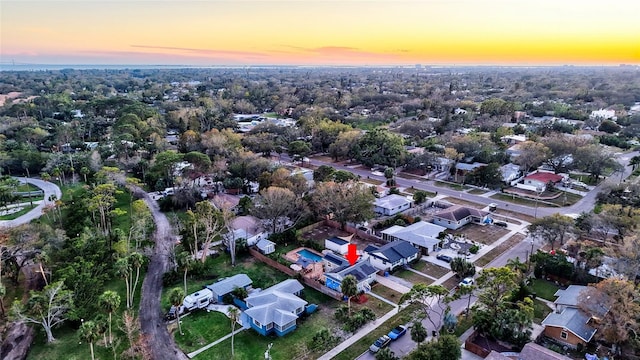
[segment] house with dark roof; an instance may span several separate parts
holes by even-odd
[[[560,175],[550,172],[537,171],[534,173],[528,175],[524,177],[522,182],[515,185],[515,187],[526,190],[537,192],[541,192],[546,190],[548,184],[554,184],[554,185],[563,181],[564,177]]]
[[[457,163],[455,166],[455,172],[456,182],[461,176],[464,180],[464,177],[468,174],[477,170],[483,167],[487,166],[487,164],[478,162],[473,162],[475,163]]]
[[[260,334],[266,336],[272,334],[279,336],[283,336],[292,331],[297,327],[297,319],[304,312],[305,307],[308,303],[304,300],[298,297],[304,288],[296,279],[288,279],[269,288],[248,296],[245,300],[247,308],[243,313],[241,317],[242,324],[246,328],[250,327]]]
[[[402,240],[410,243],[421,251],[425,256],[431,251],[435,251],[440,241],[439,238],[446,229],[445,227],[424,221],[420,221],[405,227],[396,225],[382,231],[382,236],[383,240],[390,242],[397,240]]]
[[[484,359],[487,360],[571,360],[571,358],[544,347],[535,343],[527,343],[525,345],[520,353],[514,353],[510,352],[505,354],[500,353],[494,350]]]
[[[213,299],[219,303],[223,303],[223,297],[228,294],[232,293],[236,288],[241,288],[248,289],[252,284],[252,280],[245,274],[237,274],[230,277],[222,279],[219,281],[210,285],[206,285],[205,288],[209,289],[213,294]]]
[[[474,208],[458,205],[453,205],[434,214],[433,217],[433,223],[444,227],[450,229],[456,230],[467,224],[472,223],[480,224],[482,225],[490,222],[489,216],[489,212],[479,210]]]
[[[354,276],[357,282],[357,287],[359,291],[369,292],[371,289],[370,285],[376,278],[377,269],[372,266],[369,258],[358,262],[351,266],[347,261],[346,265],[324,274],[326,286],[331,289],[341,292],[341,285],[342,281],[346,276],[350,275]]]
[[[365,249],[365,253],[369,258],[371,263],[376,269],[386,271],[391,271],[398,267],[405,265],[418,258],[419,252],[415,247],[406,241],[396,240],[379,247],[370,245]]]
[[[350,265],[349,261],[348,261],[343,257],[332,252],[327,252],[323,258],[323,265],[326,272],[332,272]]]
[[[572,285],[565,289],[560,289],[554,294],[558,297],[554,302],[556,306],[556,311],[552,312],[543,320],[541,324],[544,328],[544,335],[560,343],[575,349],[580,344],[585,345],[590,342],[596,332],[596,328],[591,325],[592,317],[578,308],[578,300],[581,292],[588,288],[585,286]]]
[[[381,198],[375,199],[374,206],[374,211],[379,214],[386,216],[394,215],[403,211],[411,207],[412,201],[403,196],[395,194],[392,194]]]

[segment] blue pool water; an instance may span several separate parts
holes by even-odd
[[[303,249],[296,252],[301,256],[309,260],[314,262],[318,262],[322,261],[322,257],[315,254],[306,249]]]

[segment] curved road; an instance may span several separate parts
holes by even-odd
[[[48,205],[56,203],[49,200],[52,195],[57,199],[61,199],[62,193],[60,189],[56,184],[42,180],[33,178],[17,177],[13,177],[23,183],[29,183],[36,186],[44,191],[44,200],[39,203],[36,207],[27,213],[13,220],[4,220],[0,221],[0,228],[4,227],[9,228],[14,227],[28,223],[37,218],[43,215],[43,209]]]

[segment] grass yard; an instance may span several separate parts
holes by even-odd
[[[357,303],[352,299],[351,303],[352,311],[353,312],[357,311],[363,308],[368,308],[373,311],[376,315],[376,317],[381,317],[393,308],[391,305],[376,298],[368,295],[366,303],[360,304]]]
[[[437,195],[433,192],[431,192],[429,191],[416,189],[412,187],[408,188],[406,188],[405,187],[404,192],[411,194],[415,194],[418,191],[422,191],[426,193],[428,198],[429,197],[432,198],[436,196]]]
[[[560,288],[552,282],[542,279],[532,279],[529,285],[531,291],[535,293],[537,297],[539,297],[551,301],[555,301],[556,296],[554,296],[555,292]]]
[[[552,309],[543,302],[537,299],[534,299],[534,317],[533,321],[536,323],[540,323],[545,319],[548,314],[552,312]]]
[[[380,185],[384,183],[384,181],[377,180],[375,179],[365,178],[361,178],[360,181],[366,183],[374,185]]]
[[[215,311],[209,312],[203,310],[199,311],[195,311],[187,316],[181,318],[182,322],[182,328],[184,335],[180,334],[176,323],[171,326],[173,332],[174,338],[179,347],[186,353],[194,351],[230,333],[231,331],[231,322],[227,316],[219,312]],[[242,327],[237,324],[236,329]]]
[[[481,195],[487,193],[488,191],[481,189],[472,188],[472,189],[467,192],[468,193],[474,195]]]
[[[453,290],[459,283],[461,279],[458,278],[454,275],[449,278],[441,284],[443,286],[449,290]]]
[[[449,231],[455,235],[460,236],[464,235],[466,239],[478,242],[486,245],[490,245],[509,232],[510,231],[502,227],[487,225],[489,226],[483,226],[474,224],[470,224],[465,226],[460,229],[453,231]]]
[[[470,312],[470,316],[466,317],[463,313],[457,317],[458,321],[458,322],[454,331],[453,335],[457,337],[459,337],[467,330],[473,325],[473,317],[471,313]]]
[[[548,201],[559,206],[570,206],[582,199],[582,196],[575,194],[567,192],[563,192],[563,194],[557,198]]]
[[[429,285],[435,281],[431,279],[418,274],[406,269],[401,269],[394,273],[393,275],[406,280],[410,282],[415,285],[415,284],[422,283]]]
[[[332,360],[351,360],[355,359],[369,348],[370,345],[379,337],[387,333],[396,326],[406,324],[412,321],[416,318],[420,308],[416,305],[410,305],[392,317],[386,322],[357,341],[334,357]],[[410,336],[409,334],[404,336]]]
[[[515,234],[508,239],[504,242],[491,250],[475,262],[475,265],[483,267],[489,263],[498,256],[524,239],[527,236],[520,234]]]
[[[451,270],[449,269],[427,261],[418,261],[411,266],[418,271],[434,277],[439,278],[447,274]]]
[[[471,189],[463,185],[454,183],[445,182],[436,180],[435,182],[434,180],[434,185],[440,187],[444,187],[452,189],[461,191],[469,189]]]
[[[374,284],[372,287],[372,292],[388,300],[397,304],[400,300],[402,296],[402,294],[401,293],[380,284]]]

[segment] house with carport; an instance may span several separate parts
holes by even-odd
[[[288,279],[284,281],[264,290],[252,294],[245,299],[247,308],[243,313],[241,317],[242,324],[246,328],[250,327],[263,336],[274,334],[278,336],[283,336],[295,330],[297,326],[297,319],[305,310],[305,306],[309,303],[298,296],[304,288],[302,284],[294,279]]]
[[[204,286],[213,293],[213,299],[218,303],[223,303],[223,296],[230,294],[237,288],[242,288],[246,290],[250,288],[252,284],[252,280],[245,274],[238,274],[222,279],[210,285]]]
[[[406,241],[421,251],[422,255],[428,255],[430,251],[436,251],[442,235],[448,228],[435,224],[423,221],[419,221],[408,226],[403,226],[395,225],[381,232],[383,240],[390,242],[398,240]]]

